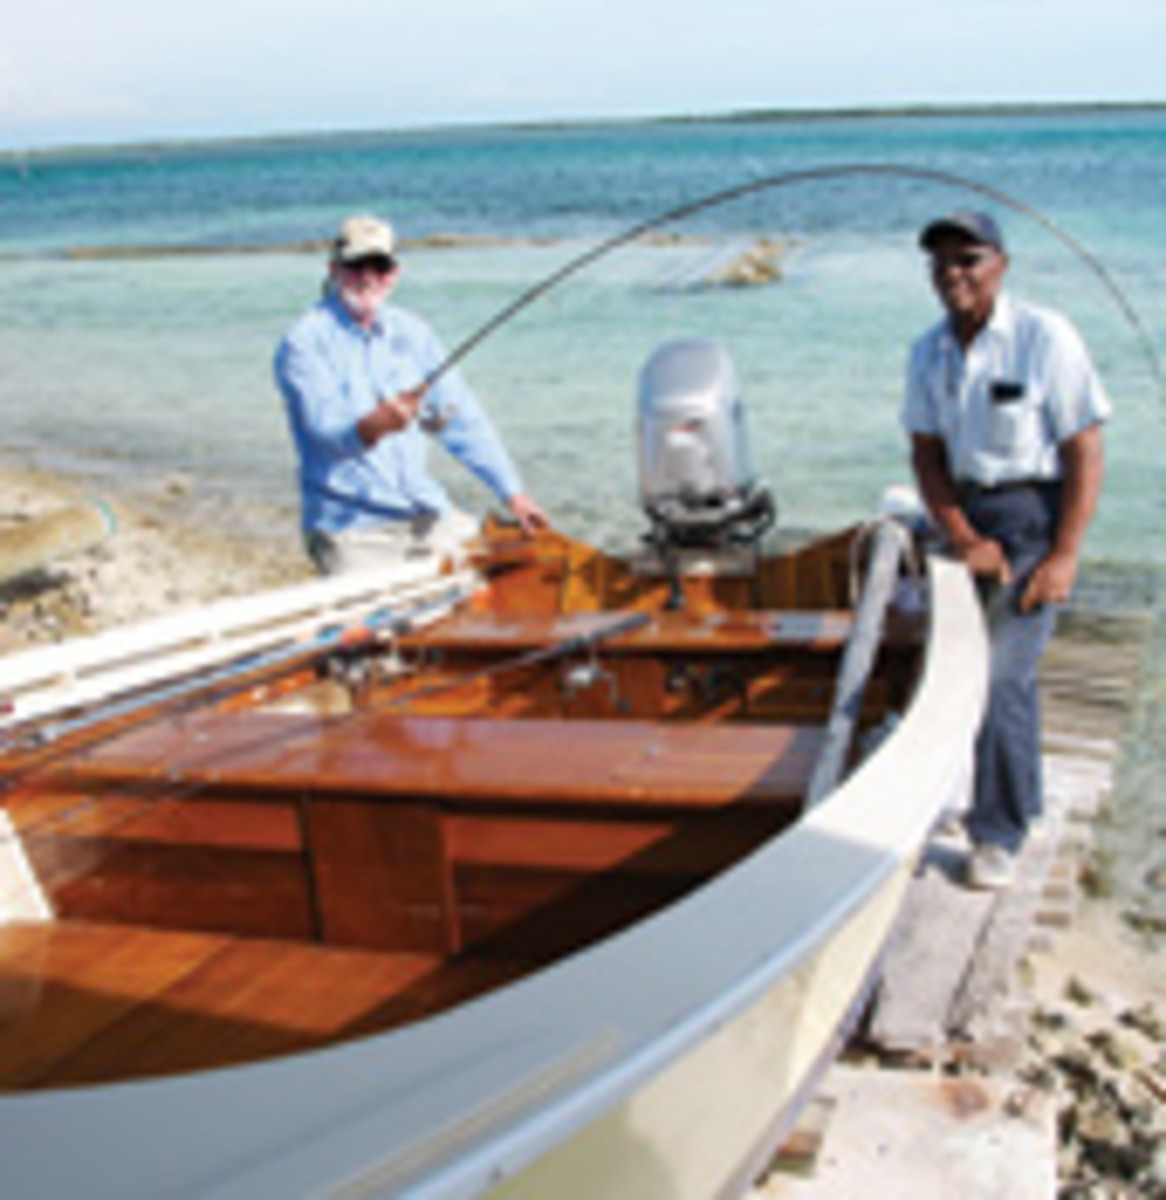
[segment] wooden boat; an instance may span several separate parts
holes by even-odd
[[[984,638],[976,600],[963,568],[927,552],[918,577],[894,556],[877,602],[878,540],[859,528],[782,552],[682,550],[665,570],[649,554],[617,558],[555,533],[527,543],[494,529],[471,568],[317,583],[0,662],[5,775],[0,883],[0,1145],[7,1197],[338,1196],[708,1197],[738,1193],[757,1173],[860,1009],[928,829],[963,788],[984,690]]]

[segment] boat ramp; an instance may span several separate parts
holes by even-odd
[[[840,1200],[876,1191],[903,1200],[931,1200],[942,1195],[968,1200],[1052,1200],[1066,1171],[1066,1151],[1059,1145],[1058,1092],[1052,1087],[1025,1086],[1023,1065],[1033,1023],[1039,1019],[1036,977],[1061,936],[1070,928],[1091,880],[1095,821],[1110,799],[1150,637],[1151,620],[1143,615],[1080,613],[1070,610],[1041,665],[1047,814],[1024,847],[1015,886],[1003,893],[973,892],[959,882],[967,842],[954,821],[940,826],[923,855],[877,987],[845,1053],[826,1074],[800,1122],[752,1193],[752,1200]]]

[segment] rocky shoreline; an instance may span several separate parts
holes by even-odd
[[[176,478],[165,485],[161,504],[133,506],[109,500],[118,527],[112,537],[91,549],[59,559],[35,571],[0,585],[0,654],[98,632],[152,616],[309,577],[308,564],[292,547],[281,545],[265,548],[251,539],[237,539],[184,522],[166,509],[180,509],[187,484]],[[0,534],[81,501],[90,490],[79,482],[42,472],[4,466],[0,468]]]
[[[1009,1069],[1022,1097],[1028,1089],[1051,1095],[1056,1109],[1058,1197],[1062,1200],[1166,1200],[1166,1010],[1162,1000],[1166,974],[1159,947],[1128,924],[1120,906],[1109,899],[1084,894],[1071,927],[1059,931],[1048,950],[1029,959],[1028,968],[1032,1001],[1020,1054]],[[1089,863],[1086,857],[1081,870],[1087,881]]]
[[[1057,1171],[1061,1196],[1160,1199],[1166,1194],[1166,1023],[1154,1003],[1147,999],[1128,1007],[1073,976],[1061,1001],[1040,1006],[1031,1018],[1026,1060],[1018,1074],[1022,1080],[1057,1095],[1058,1143]]]

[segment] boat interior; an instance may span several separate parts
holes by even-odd
[[[498,533],[482,556],[483,588],[438,622],[304,654],[281,665],[114,709],[53,740],[10,744],[6,752],[4,889],[31,878],[43,907],[0,925],[0,1089],[15,1091],[123,1081],[250,1062],[369,1035],[430,1016],[570,955],[680,899],[798,819],[831,708],[862,560],[853,531],[780,554],[740,553],[662,573],[644,557],[617,558],[552,532],[528,542]],[[849,755],[907,704],[918,678],[926,629],[920,613],[890,612]]]

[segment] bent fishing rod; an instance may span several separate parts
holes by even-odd
[[[416,391],[422,397],[485,340],[549,292],[607,255],[651,232],[684,219],[755,194],[818,181],[859,176],[883,176],[938,183],[979,194],[1039,224],[1085,263],[1104,287],[1134,333],[1149,366],[1161,400],[1166,404],[1166,377],[1154,346],[1135,308],[1105,266],[1083,244],[1038,209],[993,186],[943,170],[886,163],[864,163],[859,162],[795,170],[755,178],[700,197],[660,213],[596,244],[517,296],[461,342],[425,378]]]

